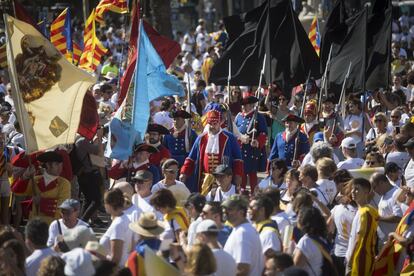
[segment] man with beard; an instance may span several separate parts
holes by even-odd
[[[297,160],[303,159],[304,155],[309,152],[310,148],[309,141],[306,135],[299,131],[298,130],[298,124],[303,123],[303,119],[293,114],[289,114],[282,120],[285,124],[286,130],[283,132],[277,135],[272,147],[268,160],[271,161],[277,158],[285,160],[287,167],[298,166],[297,162],[300,162]],[[295,154],[295,148],[298,147],[296,150],[296,157]]]
[[[188,157],[187,157],[181,170],[180,181],[184,182],[189,177],[195,172],[196,173],[198,186],[194,192],[199,192],[203,195],[205,195],[209,192],[214,181],[213,173],[218,165],[225,164],[231,167],[235,175],[234,178],[234,182],[238,187],[241,183],[241,179],[243,174],[243,161],[241,157],[240,148],[234,135],[226,131],[221,129],[220,125],[221,119],[221,113],[216,110],[212,110],[207,113],[207,122],[209,125],[209,129],[198,137],[195,142]]]
[[[164,126],[157,124],[149,124],[147,128],[147,143],[151,145],[157,149],[158,151],[154,153],[152,153],[149,157],[149,162],[155,166],[160,169],[160,167],[163,162],[171,157],[170,151],[163,145],[161,143],[161,135],[165,135],[169,134],[169,132]]]
[[[316,101],[312,100],[311,100],[306,103],[304,111],[304,117],[305,123],[302,124],[300,128],[301,132],[305,134],[308,138],[309,141],[313,141],[313,137],[315,133],[320,131],[318,119],[317,121],[317,108]]]

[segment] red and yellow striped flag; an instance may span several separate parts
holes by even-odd
[[[96,10],[96,20],[98,23],[103,24],[104,22],[103,14],[107,11],[112,11],[118,13],[124,13],[128,12],[128,9],[126,0],[101,0],[99,4],[97,5]]]
[[[96,36],[95,30],[95,9],[91,13],[91,14],[87,20],[85,25],[84,36],[84,49],[82,54],[80,58],[79,67],[85,70],[90,72],[94,72],[100,63],[102,56],[106,54],[107,50],[102,44]]]
[[[308,36],[312,45],[316,52],[319,57],[320,51],[320,47],[321,41],[320,37],[319,26],[317,16],[315,16],[311,24]]]
[[[64,37],[64,32],[66,17],[68,11],[68,7],[52,22],[51,27],[50,40],[55,47],[64,55],[66,55],[67,51],[67,43],[65,35]]]
[[[73,42],[73,61],[72,63],[76,65],[79,63],[82,52],[82,51],[80,47],[77,43]]]
[[[0,68],[6,68],[7,66],[7,57],[6,44],[2,46],[0,46]]]

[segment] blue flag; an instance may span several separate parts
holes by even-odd
[[[184,90],[180,81],[174,76],[168,74],[162,60],[156,51],[144,29],[142,23],[140,23],[139,36],[137,48],[138,54],[135,73],[133,79],[133,98],[132,103],[128,103],[129,99],[128,94],[125,98],[124,102],[115,115],[110,124],[110,131],[105,156],[121,160],[126,160],[132,155],[134,146],[144,140],[150,114],[150,102],[160,97],[177,95],[181,97],[184,96]],[[132,105],[132,111],[131,116],[122,116],[129,113],[128,110],[130,105]],[[124,117],[129,119],[122,119]]]

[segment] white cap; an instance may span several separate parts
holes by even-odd
[[[87,276],[95,274],[95,269],[92,262],[92,254],[81,248],[77,248],[65,253],[61,256],[65,263],[64,271],[65,275],[80,275]]]
[[[94,85],[92,89],[93,91],[100,90],[101,89],[101,85],[102,84],[98,83]]]
[[[356,144],[357,144],[353,138],[352,137],[348,137],[344,139],[343,139],[341,143],[341,147],[344,148],[350,149],[354,149],[356,148]]]
[[[196,229],[196,234],[206,232],[218,232],[220,231],[218,227],[214,221],[209,219],[205,219],[207,220],[204,220],[200,223],[198,225]]]

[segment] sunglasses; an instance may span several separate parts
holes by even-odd
[[[177,171],[179,170],[171,169],[165,169],[164,171],[168,173],[172,173],[171,174],[179,172]]]
[[[132,178],[131,183],[136,184],[142,184],[146,181],[144,180],[133,179]]]
[[[374,161],[366,161],[366,164],[369,165],[374,165],[377,163]]]
[[[383,120],[381,119],[375,119],[374,122],[383,122]]]
[[[392,118],[396,118],[399,119],[401,117],[399,116],[391,116],[393,115],[389,116]]]

